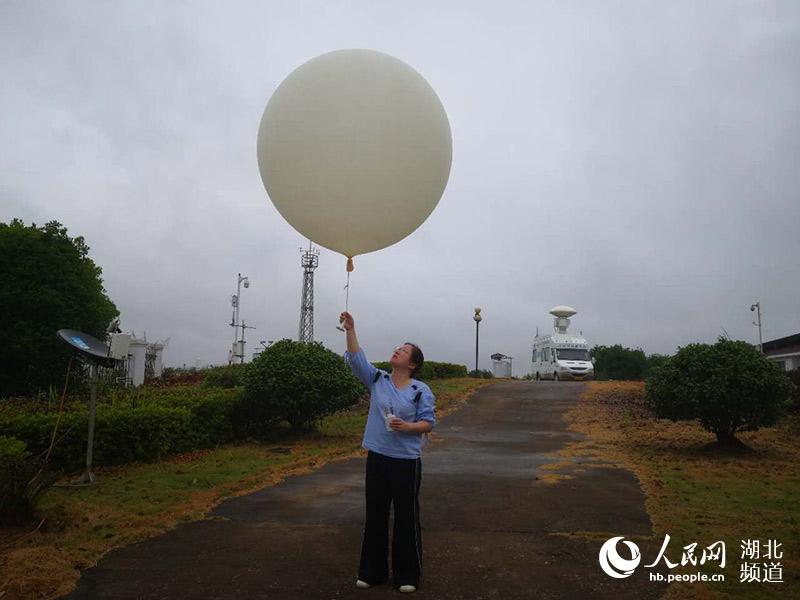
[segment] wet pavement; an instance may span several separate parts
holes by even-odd
[[[182,524],[159,536],[108,552],[97,565],[82,572],[77,590],[62,598],[153,599],[232,599],[279,598],[289,600],[414,596],[440,599],[659,598],[667,586],[647,580],[652,569],[639,568],[629,578],[615,579],[602,572],[597,559],[601,544],[611,536],[633,537],[644,557],[655,557],[660,545],[635,537],[651,535],[651,525],[637,479],[631,472],[587,457],[584,471],[569,471],[573,478],[547,482],[541,465],[565,460],[549,454],[584,436],[568,430],[562,414],[577,402],[584,384],[576,382],[510,381],[479,388],[464,407],[439,421],[430,445],[423,451],[420,495],[423,559],[421,583],[415,594],[402,594],[389,584],[363,590],[355,588],[364,516],[364,456],[331,462],[311,474],[291,476],[274,486],[223,501],[203,520]],[[594,536],[569,534],[594,532]]]

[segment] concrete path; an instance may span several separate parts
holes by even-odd
[[[420,496],[423,556],[423,574],[416,594],[402,594],[389,584],[362,591],[354,587],[363,532],[365,457],[335,461],[310,474],[295,476],[251,494],[223,501],[205,520],[182,524],[160,536],[109,552],[96,567],[83,571],[77,590],[63,598],[154,599],[314,599],[412,597],[438,599],[659,598],[666,585],[647,581],[650,569],[639,569],[627,579],[612,579],[598,565],[598,551],[606,537],[649,535],[652,527],[644,506],[644,496],[633,473],[608,465],[591,467],[555,484],[536,479],[541,464],[559,462],[550,453],[583,436],[567,430],[561,414],[577,402],[583,383],[571,382],[508,381],[479,389],[464,408],[439,421],[434,442],[424,450]],[[636,539],[644,557],[654,557],[659,548]],[[594,539],[563,534],[589,531],[605,535]]]

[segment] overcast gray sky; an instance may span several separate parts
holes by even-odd
[[[166,364],[225,363],[232,338],[230,299],[240,271],[253,283],[242,295],[242,317],[258,329],[248,333],[251,351],[259,340],[297,336],[301,287],[300,248],[308,243],[282,218],[265,194],[256,163],[255,138],[264,105],[282,79],[307,59],[339,48],[370,48],[392,54],[413,66],[434,87],[446,108],[453,133],[453,164],[448,186],[437,208],[419,229],[393,247],[356,257],[349,299],[362,346],[371,360],[387,360],[395,344],[415,340],[429,358],[473,365],[474,355],[473,307],[482,306],[481,368],[489,368],[491,352],[513,355],[515,375],[527,373],[533,332],[551,330],[550,307],[561,303],[577,308],[572,327],[592,343],[640,346],[647,352],[670,353],[691,341],[713,342],[724,327],[732,338],[757,341],[749,304],[762,301],[765,340],[800,332],[800,10],[798,2],[373,2],[21,2],[0,4],[0,220],[61,221],[72,235],[84,235],[126,329],[169,341]],[[345,338],[335,327],[344,304],[345,258],[322,248],[316,278],[316,339],[342,354]]]

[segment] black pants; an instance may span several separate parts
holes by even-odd
[[[421,458],[411,459],[394,458],[369,450],[366,463],[366,516],[358,578],[370,584],[384,583],[389,580],[388,563],[388,528],[390,505],[394,501],[394,524],[392,538],[392,569],[395,586],[410,584],[419,587],[419,579],[422,573],[422,541],[419,517],[419,490],[421,482]]]

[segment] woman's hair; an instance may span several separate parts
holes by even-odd
[[[410,362],[413,362],[416,366],[410,374],[410,377],[415,377],[416,373],[421,369],[424,363],[424,356],[422,350],[416,344],[409,342],[405,342],[406,345],[410,345],[412,348],[411,353]]]

